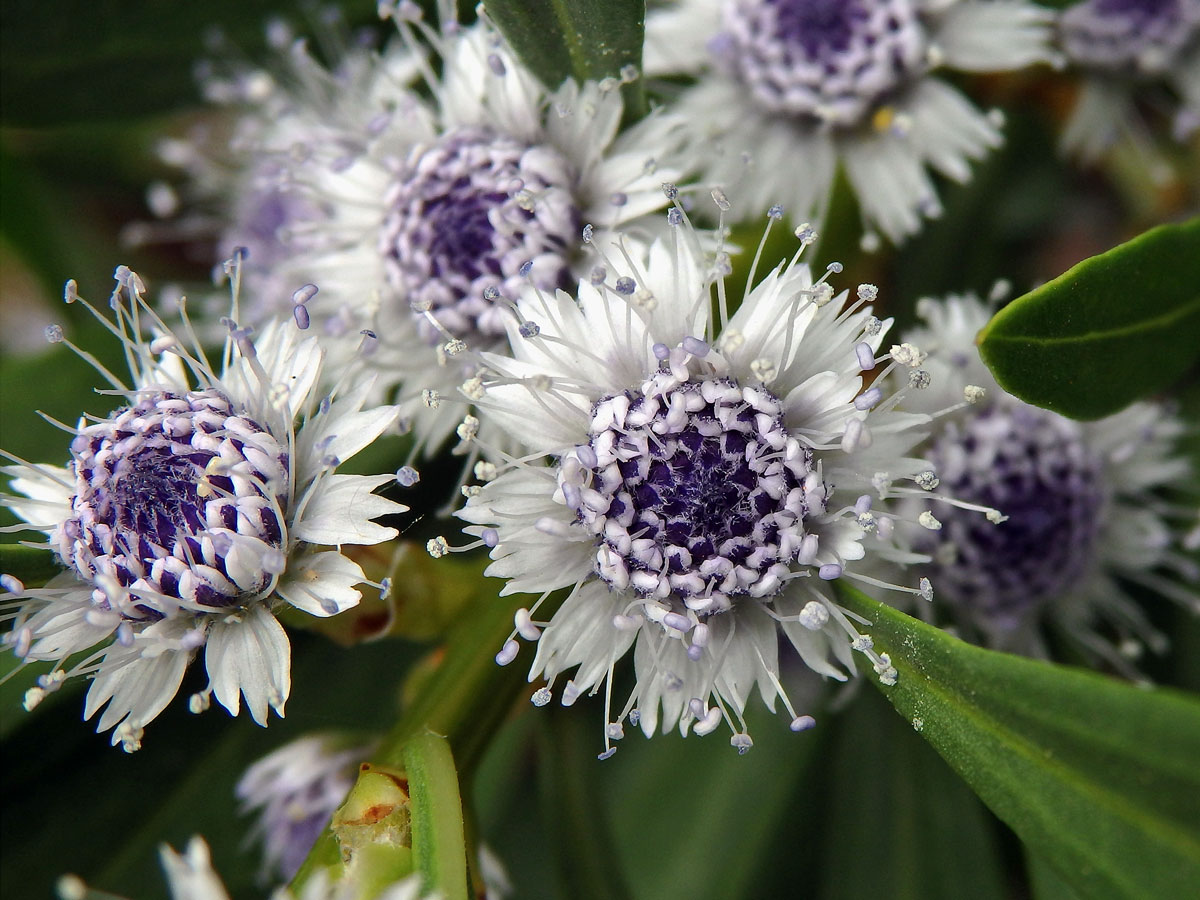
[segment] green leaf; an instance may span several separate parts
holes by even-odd
[[[466,858],[462,808],[456,771],[449,744],[446,739],[426,731],[410,740],[404,748],[402,756],[411,795],[412,847],[416,870],[421,873],[424,892],[436,891],[446,900],[466,900],[469,896],[466,871]]]
[[[63,571],[57,557],[51,550],[28,547],[16,544],[0,544],[0,574],[12,575],[22,581],[26,587],[40,587],[57,574]]]
[[[485,0],[484,11],[501,31],[523,63],[549,88],[555,89],[567,78],[598,80],[607,77],[617,77],[623,67],[631,65],[640,71],[644,36],[645,1],[639,0]],[[627,104],[640,108],[642,104],[639,92],[635,98],[626,95]],[[629,86],[640,92],[640,80]]]
[[[1135,686],[1092,673],[976,648],[881,604],[848,586],[839,585],[840,600],[848,610],[873,622],[869,630],[878,651],[888,653],[899,674],[898,684],[880,687],[899,713],[912,723],[991,808],[1073,888],[1085,898],[1131,898],[1186,896],[1200,881],[1200,821],[1196,798],[1200,796],[1200,700],[1172,689]]]
[[[1200,217],[1183,224],[1161,226],[1107,252],[1080,263],[1061,276],[1023,296],[996,314],[980,336],[981,355],[1002,387],[1026,401],[1078,419],[1094,419],[1115,413],[1135,400],[1167,388],[1200,360]]]
[[[1026,864],[1034,900],[1081,900],[1080,895],[1071,889],[1057,874],[1041,855],[1032,851],[1026,851]]]

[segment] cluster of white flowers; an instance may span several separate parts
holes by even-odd
[[[403,414],[434,451],[454,430],[454,421],[432,410],[423,392],[454,393],[474,372],[459,356],[464,344],[481,351],[503,345],[502,312],[528,281],[551,292],[581,278],[580,228],[646,227],[648,215],[666,204],[658,184],[680,178],[682,118],[662,109],[622,132],[621,79],[566,83],[549,91],[522,65],[486,21],[464,29],[450,19],[435,31],[412,3],[380,6],[398,34],[383,50],[351,48],[331,72],[312,58],[305,43],[278,26],[271,34],[280,56],[274,69],[208,74],[205,91],[239,111],[236,133],[230,142],[172,140],[162,146],[163,157],[188,171],[192,191],[221,210],[217,229],[223,252],[236,245],[248,248],[252,304],[244,312],[249,326],[290,314],[332,338],[369,328],[378,338],[367,361],[382,391],[394,390]],[[330,351],[339,364],[355,357],[354,341],[329,340]],[[295,294],[295,285],[320,286]]]
[[[931,74],[937,67],[998,71],[1050,60],[1050,13],[1025,2],[693,0],[649,19],[647,71],[697,76],[675,103],[622,130],[621,78],[546,89],[518,62],[487,21],[431,27],[412,3],[380,7],[397,31],[388,47],[348,49],[329,71],[281,24],[269,31],[282,65],[204,77],[208,96],[238,108],[238,123],[225,147],[174,140],[163,153],[192,173],[193,189],[221,208],[220,239],[241,245],[225,268],[235,290],[219,368],[207,362],[185,313],[180,337],[143,302],[140,279],[121,268],[109,326],[127,346],[132,383],[109,379],[125,403],[107,418],[78,424],[66,468],[14,460],[9,506],[55,551],[68,570],[42,588],[5,578],[6,642],[24,661],[52,661],[26,705],[75,675],[93,679],[84,712],[129,750],[178,689],[188,662],[203,646],[210,685],[189,701],[199,711],[214,697],[236,715],[242,698],[260,724],[289,697],[289,643],[274,614],[283,604],[326,617],[357,603],[364,574],[340,546],[385,542],[397,532],[372,520],[404,510],[373,490],[420,479],[410,464],[387,476],[336,475],[336,467],[399,422],[415,417],[419,451],[432,452],[455,433],[482,484],[464,486],[468,549],[434,538],[430,553],[489,547],[504,592],[542,595],[512,632],[539,643],[530,678],[545,678],[539,705],[569,669],[560,700],[606,689],[618,660],[632,649],[638,679],[630,697],[605,714],[606,753],[627,723],[705,733],[727,721],[740,748],[750,745],[742,714],[753,687],[806,728],[779,681],[779,632],[818,673],[843,679],[861,650],[886,680],[895,672],[836,601],[837,579],[929,597],[935,581],[988,633],[1028,626],[1027,612],[1124,550],[1143,572],[1172,561],[1154,515],[1112,512],[1119,498],[1173,481],[1183,469],[1166,451],[1179,428],[1136,406],[1115,425],[1080,426],[1004,399],[975,360],[969,376],[925,351],[970,341],[965,300],[932,317],[930,330],[884,350],[889,323],[871,315],[876,288],[862,284],[850,299],[793,257],[731,297],[724,229],[785,195],[796,213],[821,214],[839,158],[860,196],[868,226],[899,240],[937,205],[927,165],[955,178],[1000,136],[996,123]],[[1097,63],[1084,38],[1121,42],[1098,24],[1111,15],[1153,23],[1126,56],[1144,68],[1190,46],[1196,18],[1187,3],[1160,10],[1094,0],[1063,16],[1063,44],[1077,59]],[[696,231],[688,215],[696,193],[675,180],[693,170],[717,185],[711,191],[716,231]],[[1111,463],[1135,418],[1150,462]],[[1124,609],[1105,580],[1077,614],[1057,605],[1059,616],[1090,620],[1093,605]],[[961,413],[962,394],[987,387],[989,401]],[[807,223],[795,230],[801,252],[817,235]],[[1031,477],[1028,496],[996,486]],[[546,624],[531,618],[548,601],[559,607]],[[513,639],[497,655],[506,664],[518,651]],[[1044,548],[1046,529],[1071,538]],[[768,232],[784,215],[770,206]]]
[[[397,33],[383,49],[353,47],[327,68],[282,24],[271,25],[275,67],[204,73],[206,94],[237,113],[231,137],[166,141],[161,154],[190,176],[183,227],[236,249],[221,269],[233,297],[221,316],[180,303],[176,320],[147,303],[140,277],[121,266],[107,314],[66,290],[123,344],[130,375],[119,379],[53,326],[46,335],[92,361],[114,398],[112,413],[69,425],[65,466],[8,457],[6,506],[64,568],[43,586],[0,575],[4,643],[24,664],[51,664],[24,699],[30,709],[72,677],[90,679],[83,715],[129,752],[176,694],[201,649],[209,682],[187,702],[196,713],[217,702],[262,724],[290,698],[290,642],[277,615],[287,607],[328,618],[356,605],[370,582],[349,548],[395,540],[406,507],[383,495],[418,483],[417,465],[456,437],[475,477],[453,500],[469,544],[438,536],[427,543],[431,556],[487,549],[500,595],[529,595],[495,661],[512,664],[524,640],[537,644],[529,672],[535,706],[603,693],[603,760],[630,727],[706,735],[726,726],[739,753],[753,746],[744,715],[754,691],[801,733],[816,721],[790,699],[780,673],[790,652],[825,679],[847,680],[860,654],[887,686],[899,673],[838,595],[847,583],[1007,649],[1048,656],[1046,623],[1125,672],[1141,646],[1164,643],[1119,584],[1139,582],[1197,609],[1196,568],[1176,547],[1168,522],[1179,513],[1162,493],[1189,473],[1172,449],[1183,427],[1160,407],[1140,403],[1102,422],[1076,423],[1003,394],[971,345],[988,312],[967,296],[920,306],[926,325],[891,343],[875,285],[838,288],[838,262],[813,272],[801,255],[816,241],[840,169],[860,202],[864,249],[908,238],[941,209],[935,173],[959,182],[1001,139],[1003,116],[980,110],[937,72],[993,72],[1066,61],[1090,72],[1065,142],[1088,157],[1100,153],[1146,80],[1166,81],[1178,96],[1177,133],[1200,123],[1200,8],[1195,1],[1086,0],[1062,15],[1020,0],[687,0],[648,16],[644,74],[661,77],[672,102],[627,125],[621,89],[644,73],[545,87],[524,67],[485,18],[465,28],[448,15],[434,28],[412,2],[379,6]],[[239,787],[245,808],[258,810],[268,869],[290,877],[350,783],[345,769],[362,755],[309,737],[255,764]],[[200,840],[162,859],[177,898],[226,898]],[[395,474],[343,475],[337,468],[385,434],[414,430],[410,454]],[[731,284],[731,225],[767,217],[744,290]],[[781,201],[798,226],[791,258],[763,259],[772,231],[789,227]],[[626,655],[634,673],[628,696],[612,697]],[[180,198],[157,186],[158,211],[175,214]],[[324,897],[331,887],[317,879],[300,899]],[[416,897],[410,883],[381,896]],[[67,878],[64,898],[84,889]]]

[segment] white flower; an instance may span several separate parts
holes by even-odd
[[[160,858],[167,880],[172,900],[229,900],[229,896],[219,875],[213,867],[209,847],[201,836],[193,836],[183,855],[164,843],[160,848]],[[297,894],[282,888],[271,893],[270,900],[356,900],[363,896],[364,886],[350,877],[333,881],[323,872],[317,872]],[[384,887],[380,892],[379,885],[372,883],[370,889],[375,900],[437,900],[438,894],[422,894],[420,890],[420,876],[413,874]],[[69,875],[58,880],[58,893],[62,900],[83,900],[92,895],[80,878]]]
[[[414,3],[381,9],[397,23],[401,38],[383,51],[350,51],[332,73],[309,57],[302,43],[291,47],[280,79],[256,71],[213,83],[217,95],[248,101],[239,123],[232,168],[216,179],[212,162],[194,148],[172,144],[169,152],[222,197],[232,219],[224,240],[250,247],[251,268],[261,265],[271,284],[315,282],[321,292],[298,299],[296,313],[326,332],[354,334],[368,327],[379,337],[368,365],[380,374],[380,389],[400,385],[399,402],[427,444],[434,447],[455,430],[454,418],[426,411],[422,391],[453,395],[474,372],[457,357],[466,349],[495,349],[504,346],[503,310],[528,282],[550,291],[577,281],[580,228],[628,225],[665,205],[659,183],[682,175],[670,159],[677,144],[678,119],[656,114],[619,134],[623,109],[618,80],[565,84],[549,92],[518,61],[485,21],[464,29],[449,21],[438,34],[422,22]],[[289,306],[287,293],[276,289],[249,319]]]
[[[860,204],[870,246],[877,228],[894,243],[920,230],[922,215],[937,216],[941,210],[930,168],[960,183],[970,179],[970,163],[1001,143],[995,115],[982,115],[960,92],[933,74],[940,67],[971,72],[1015,69],[1048,59],[1051,12],[1021,0],[687,0],[648,16],[645,61],[648,75],[695,74],[697,83],[683,92],[675,108],[690,124],[705,179],[743,193],[743,218],[772,203],[783,203],[796,219],[823,217],[838,166],[843,168]]]
[[[236,791],[244,813],[257,812],[258,818],[252,833],[263,845],[263,877],[267,880],[286,882],[291,880],[335,810],[345,799],[353,784],[358,764],[369,756],[372,746],[353,743],[341,735],[320,734],[303,737],[283,745],[250,766],[237,784]]]
[[[26,697],[28,707],[73,675],[92,678],[83,713],[130,751],[138,748],[144,727],[172,700],[195,650],[204,646],[209,685],[190,700],[194,712],[207,707],[211,694],[234,716],[244,702],[254,721],[265,725],[270,707],[282,716],[290,688],[290,644],[274,612],[287,604],[316,616],[332,616],[358,603],[364,573],[338,549],[344,544],[375,544],[398,533],[371,520],[406,509],[372,492],[394,477],[337,474],[335,470],[395,423],[395,407],[363,408],[370,382],[346,384],[320,397],[323,349],[292,326],[268,326],[256,337],[230,321],[220,369],[211,365],[200,348],[168,330],[143,300],[141,278],[120,266],[112,298],[113,322],[92,310],[122,341],[130,368],[129,385],[100,369],[125,404],[102,420],[80,419],[66,467],[22,462],[4,469],[17,495],[1,501],[28,524],[21,530],[42,532],[67,569],[42,588],[27,588],[7,576],[2,607],[12,626],[3,639],[25,662],[51,661],[55,666]],[[70,281],[66,300],[84,303]]]
[[[1086,76],[1063,135],[1064,148],[1087,161],[1095,160],[1121,136],[1146,145],[1134,101],[1156,86],[1164,85],[1177,96],[1172,127],[1177,140],[1184,141],[1200,127],[1200,4],[1193,0],[1134,3],[1111,0],[1087,0],[1073,4],[1060,15],[1059,38],[1067,62],[1082,69]],[[1153,150],[1147,145],[1142,149],[1153,159]]]
[[[909,398],[908,408],[929,411],[958,404],[959,411],[941,417],[924,450],[932,465],[926,486],[999,511],[990,523],[969,510],[936,501],[932,507],[943,527],[914,541],[914,548],[933,557],[923,571],[936,586],[938,603],[967,634],[1002,648],[1045,657],[1044,625],[1084,648],[1089,654],[1132,674],[1127,657],[1136,654],[1144,642],[1157,649],[1165,643],[1121,588],[1121,582],[1145,585],[1200,612],[1200,596],[1178,582],[1195,584],[1200,572],[1179,550],[1167,520],[1177,515],[1194,519],[1198,510],[1173,508],[1161,491],[1182,485],[1190,472],[1185,459],[1172,453],[1184,425],[1160,405],[1139,402],[1112,416],[1092,422],[1078,422],[1022,402],[1000,389],[980,359],[973,339],[990,317],[986,306],[974,296],[922,301],[918,309],[927,324],[906,337],[930,352],[925,368],[932,374],[933,386]]]
[[[770,708],[781,698],[797,731],[812,725],[811,717],[797,715],[779,683],[778,634],[781,630],[811,669],[838,680],[853,670],[852,648],[866,652],[887,681],[896,673],[835,602],[829,581],[855,575],[865,556],[907,561],[892,540],[897,522],[889,500],[929,464],[907,456],[929,418],[894,411],[900,396],[863,388],[863,371],[889,371],[898,364],[880,349],[886,329],[865,304],[876,290],[865,284],[850,305],[794,258],[775,267],[744,298],[726,297],[724,253],[706,257],[679,208],[671,210],[672,234],[646,248],[623,237],[607,252],[607,280],[580,284],[578,298],[528,291],[508,324],[514,356],[484,355],[490,374],[481,412],[527,452],[507,460],[458,514],[492,551],[488,574],[508,580],[502,594],[569,592],[547,626],[521,609],[514,633],[539,644],[529,677],[548,681],[532,698],[543,706],[563,672],[576,670],[559,690],[563,705],[604,688],[609,707],[613,668],[632,650],[637,684],[622,708],[606,710],[605,742],[621,737],[624,719],[651,735],[657,728],[708,733],[725,720],[742,751],[751,744],[741,715],[755,685]],[[515,658],[519,645],[510,638],[496,658],[503,665]],[[538,334],[522,339],[522,325],[539,325]]]

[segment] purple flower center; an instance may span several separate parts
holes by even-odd
[[[720,63],[748,87],[753,97],[769,111],[804,117],[839,126],[859,125],[877,103],[904,85],[922,67],[927,43],[916,11],[909,0],[730,0],[723,10],[723,31],[711,45]]]
[[[72,468],[76,485],[71,514],[55,535],[60,555],[84,580],[98,585],[94,598],[98,605],[117,608],[128,618],[160,618],[181,608],[228,607],[265,588],[271,581],[270,569],[285,541],[281,513],[288,496],[288,453],[273,436],[252,420],[237,413],[224,395],[212,390],[182,394],[159,392],[142,395],[136,405],[117,410],[108,419],[85,427],[72,443]],[[128,590],[129,602],[115,601],[107,579]]]
[[[978,513],[937,502],[933,511],[942,524],[937,545],[926,547],[938,560],[930,576],[940,595],[959,605],[965,613],[982,618],[998,628],[1014,628],[1033,608],[1066,592],[1091,563],[1104,505],[1101,464],[1081,440],[1077,425],[1047,411],[1021,406],[1010,409],[992,408],[963,421],[949,424],[928,454],[948,495],[1000,510],[1008,519],[995,525]]]
[[[387,215],[379,242],[390,287],[414,308],[423,335],[432,343],[444,336],[424,315],[427,310],[451,335],[486,346],[505,334],[503,311],[493,298],[500,296],[515,300],[528,278],[540,289],[551,290],[569,286],[568,252],[578,232],[580,217],[571,192],[575,176],[560,153],[545,146],[533,146],[481,129],[463,129],[446,135],[430,147],[416,149],[386,197]]]
[[[1062,14],[1060,24],[1063,47],[1069,59],[1082,66],[1141,75],[1159,75],[1169,70],[1200,32],[1200,5],[1191,0],[1087,0],[1071,7]]]
[[[679,382],[668,373],[659,373],[637,390],[601,399],[594,408],[589,444],[565,457],[559,475],[566,503],[577,510],[579,521],[597,536],[597,574],[616,589],[631,588],[640,594],[661,599],[675,597],[700,614],[729,609],[732,595],[771,596],[781,589],[804,536],[802,523],[807,510],[803,483],[811,468],[811,453],[790,438],[782,421],[782,402],[763,387],[741,388],[732,378]]]
[[[862,3],[857,0],[775,0],[767,0],[768,5],[775,7],[776,23],[775,35],[781,42],[801,46],[810,57],[821,57],[848,51],[856,29],[866,24],[868,17]]]

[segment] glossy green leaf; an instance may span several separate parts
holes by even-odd
[[[423,888],[426,892],[435,891],[446,900],[468,900],[467,870],[462,807],[454,762],[447,739],[429,732],[414,736],[403,749],[402,756],[411,796],[412,849],[416,870],[421,873]]]
[[[1039,853],[1031,850],[1026,852],[1026,866],[1030,881],[1031,889],[1034,900],[1082,900],[1079,894],[1070,888]]]
[[[1083,261],[1059,277],[1021,297],[997,313],[979,337],[982,358],[1005,389],[1024,400],[1074,418],[1096,419],[1116,412],[1138,399],[1165,389],[1200,360],[1200,221],[1200,217],[1183,224],[1160,226],[1101,255]]]
[[[487,0],[483,9],[504,35],[524,64],[549,87],[555,88],[568,78],[583,80],[619,76],[622,68],[631,65],[640,71],[644,38],[645,0]],[[640,81],[631,86],[639,90]]]
[[[1200,707],[1200,699],[1180,691],[1135,686],[1092,673],[977,648],[876,602],[852,588],[840,585],[840,599],[847,609],[873,622],[867,629],[878,651],[888,653],[900,676],[897,685],[880,687],[899,713],[925,737],[1001,819],[1042,856],[1066,883],[1086,898],[1132,898],[1185,896],[1200,880]]]

